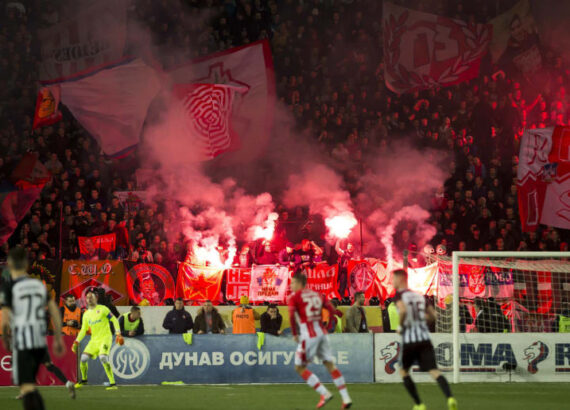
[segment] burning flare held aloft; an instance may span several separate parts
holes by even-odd
[[[357,221],[354,215],[351,211],[346,211],[339,214],[325,218],[325,224],[327,228],[329,236],[335,238],[342,239],[346,238],[351,234],[352,230],[356,225]]]
[[[279,216],[276,212],[271,212],[268,216],[266,220],[262,226],[253,226],[253,240],[261,239],[270,240],[273,238],[274,233],[277,220]]]

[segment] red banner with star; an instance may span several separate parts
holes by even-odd
[[[220,293],[224,269],[202,266],[198,266],[185,263],[180,263],[178,270],[178,275],[176,289],[176,296],[182,298],[186,301],[201,302],[208,300],[216,302]]]

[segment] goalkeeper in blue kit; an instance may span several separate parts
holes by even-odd
[[[73,351],[76,352],[81,341],[86,335],[88,330],[91,330],[91,339],[85,348],[81,355],[80,368],[82,379],[75,385],[78,389],[87,383],[88,363],[89,359],[94,359],[98,356],[109,380],[110,386],[106,390],[113,390],[117,389],[113,373],[109,359],[109,355],[113,340],[113,338],[110,328],[110,322],[112,322],[116,333],[115,342],[123,346],[124,340],[120,333],[120,326],[118,321],[112,314],[108,308],[102,305],[97,304],[97,292],[95,288],[90,288],[86,295],[87,309],[83,315],[81,329],[73,345]]]

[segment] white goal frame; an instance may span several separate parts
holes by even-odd
[[[460,339],[459,296],[460,292],[459,281],[459,262],[462,257],[469,258],[501,257],[506,258],[570,258],[570,252],[514,252],[510,251],[506,252],[500,251],[456,251],[452,253],[452,276],[453,286],[452,313],[452,333],[453,355],[453,383],[460,383]]]

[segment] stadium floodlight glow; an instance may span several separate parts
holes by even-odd
[[[460,365],[461,355],[460,334],[466,331],[466,324],[462,317],[467,310],[467,304],[473,309],[481,308],[473,305],[491,300],[496,307],[500,301],[503,306],[511,306],[511,314],[510,318],[501,313],[498,318],[504,323],[494,323],[492,319],[487,333],[504,334],[497,331],[502,327],[507,326],[511,332],[531,332],[547,328],[546,320],[540,323],[534,323],[535,329],[528,325],[520,325],[526,321],[516,321],[516,315],[520,312],[525,315],[529,310],[517,300],[517,293],[524,294],[525,302],[536,309],[541,303],[539,292],[551,292],[546,302],[555,305],[560,302],[558,293],[552,290],[552,283],[558,283],[552,275],[566,275],[570,270],[570,252],[514,252],[492,251],[459,251],[452,254],[451,266],[453,297],[446,300],[446,306],[438,309],[447,313],[451,304],[451,329],[449,329],[449,323],[436,323],[443,332],[451,330],[453,348],[452,358],[454,383],[460,382]],[[490,285],[486,283],[489,272],[510,278],[511,293],[501,292],[501,285]],[[468,278],[467,282],[460,287],[460,272]],[[484,297],[473,297],[473,295],[485,288]],[[449,315],[443,314],[439,320],[445,320]]]

